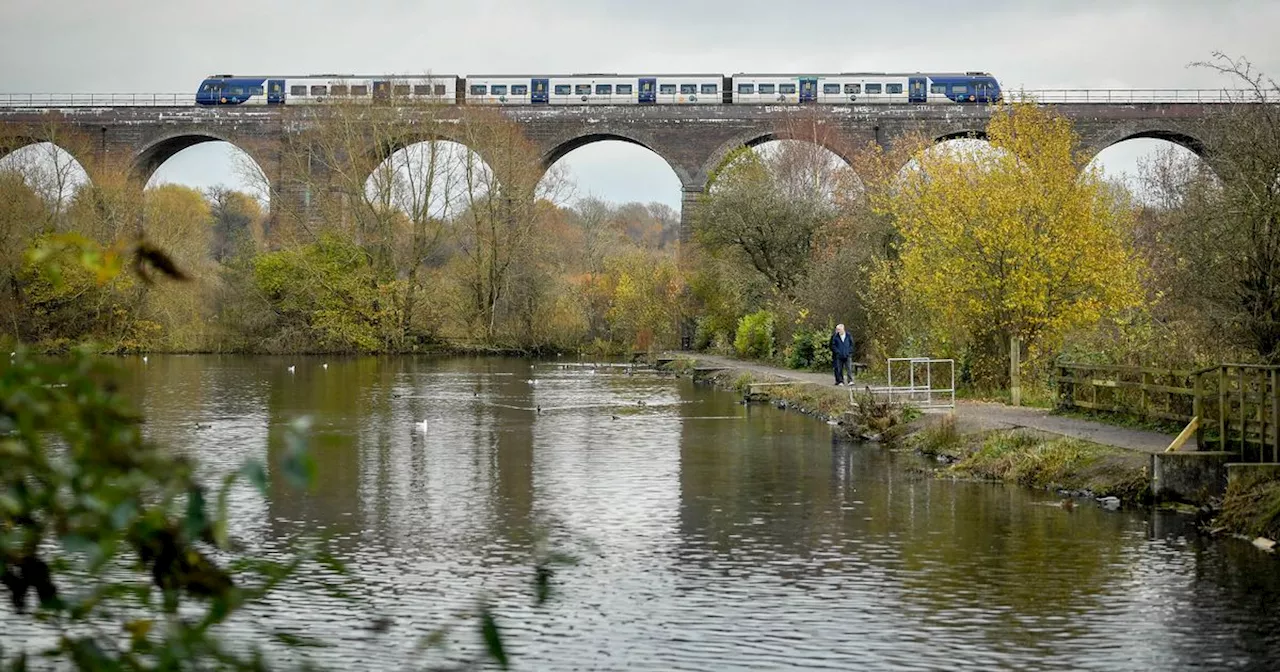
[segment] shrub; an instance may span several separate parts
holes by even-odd
[[[820,329],[802,329],[796,331],[793,335],[787,363],[790,368],[797,369],[809,369],[820,370],[830,368],[832,363],[831,353],[829,347],[829,333]]]
[[[772,356],[774,349],[774,322],[773,315],[768,311],[762,310],[742,317],[738,324],[734,345],[735,349],[740,356],[758,359],[766,359]]]

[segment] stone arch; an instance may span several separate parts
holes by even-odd
[[[683,186],[690,184],[691,176],[686,169],[655,146],[657,144],[626,133],[612,131],[587,133],[573,136],[556,143],[547,151],[542,154],[542,167],[544,171],[548,170],[557,162],[572,151],[597,142],[608,141],[619,141],[643,147],[662,159],[678,178]]]
[[[178,153],[193,146],[209,142],[226,142],[247,155],[265,179],[271,181],[267,169],[269,164],[251,148],[247,147],[224,135],[204,130],[169,134],[150,141],[134,155],[130,169],[131,176],[141,184],[145,185],[161,165]]]
[[[79,147],[82,152],[76,152],[76,143],[59,142],[59,136],[45,134],[19,133],[0,137],[0,161],[9,158],[14,154],[41,145],[48,145],[55,151],[71,159],[71,163],[49,165],[37,160],[40,165],[28,166],[38,172],[25,174],[28,178],[38,175],[53,181],[57,186],[59,198],[70,198],[80,186],[90,185],[94,184],[95,164],[82,158],[83,146]],[[71,187],[70,191],[60,191],[65,187]],[[43,193],[44,197],[51,197],[52,193]]]
[[[707,159],[697,174],[698,184],[704,188],[714,172],[720,168],[731,153],[742,147],[752,148],[773,141],[793,141],[814,144],[832,153],[851,168],[855,164],[849,152],[849,147],[832,145],[804,137],[794,137],[788,134],[776,131],[767,132],[756,132],[740,136],[721,144]]]
[[[936,145],[953,140],[976,140],[989,141],[989,137],[985,129],[961,129],[942,133],[934,136],[932,144]]]
[[[1135,130],[1131,128],[1125,128],[1107,133],[1098,141],[1090,146],[1086,151],[1090,160],[1103,150],[1127,140],[1142,139],[1150,139],[1163,140],[1183,147],[1200,157],[1205,159],[1208,152],[1204,141],[1194,135],[1167,127],[1154,126]]]

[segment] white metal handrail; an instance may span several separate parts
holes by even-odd
[[[1107,104],[1170,103],[1227,103],[1256,102],[1256,93],[1247,90],[1213,89],[1054,89],[1020,90],[1007,89],[1002,93],[1007,101],[1033,101],[1046,104],[1094,103]],[[0,108],[123,107],[170,107],[195,105],[195,93],[0,93]]]
[[[908,404],[922,409],[955,407],[955,365],[953,359],[938,359],[926,357],[901,357],[887,359],[887,386],[862,386],[872,397],[883,397],[887,403]],[[855,386],[850,386],[850,403],[854,403]],[[935,378],[935,367],[946,369],[938,374]],[[895,380],[895,362],[897,366],[897,377]]]

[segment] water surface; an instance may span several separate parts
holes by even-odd
[[[316,566],[234,630],[236,637],[280,627],[338,644],[312,659],[350,669],[399,669],[419,659],[412,645],[485,597],[496,605],[518,670],[1022,669],[1087,670],[1268,669],[1280,656],[1280,562],[1241,542],[1203,541],[1177,516],[1082,507],[1067,512],[1049,495],[1006,486],[940,480],[921,474],[915,456],[836,441],[826,424],[766,407],[743,407],[731,395],[658,374],[564,360],[381,358],[350,359],[152,356],[147,364],[127,359],[127,382],[147,416],[151,437],[197,456],[213,476],[249,457],[278,460],[288,424],[299,416],[311,416],[319,478],[309,493],[275,485],[264,499],[246,487],[236,491],[237,535],[269,554],[300,535],[324,537],[352,570],[357,602],[338,601],[318,588],[330,576]],[[556,571],[551,602],[535,607],[532,586],[535,559],[548,548],[571,552],[579,563]],[[475,645],[467,628],[447,637],[456,653]],[[378,618],[390,618],[390,631],[376,636],[368,628]]]

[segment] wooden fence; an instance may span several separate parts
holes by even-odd
[[[1058,406],[1065,408],[1072,407],[1187,423],[1198,417],[1197,442],[1201,450],[1213,449],[1238,453],[1243,461],[1280,461],[1280,367],[1236,364],[1225,364],[1194,371],[1103,365],[1059,363],[1054,379],[1058,387]]]

